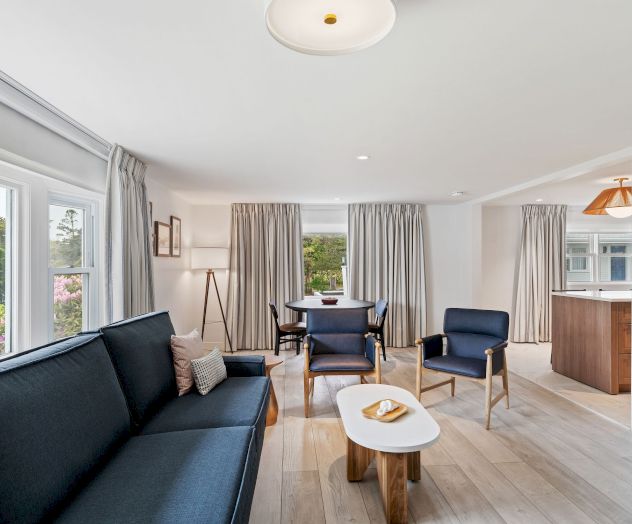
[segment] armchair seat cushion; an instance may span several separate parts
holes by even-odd
[[[374,366],[364,355],[352,354],[324,354],[322,355],[313,355],[310,362],[310,371],[318,372],[329,371],[370,371],[374,370]]]
[[[448,355],[444,355],[427,359],[423,362],[425,368],[437,371],[460,375],[473,378],[485,378],[486,374],[486,359],[471,358]],[[502,358],[494,358],[492,368],[493,374],[497,374],[502,368]]]
[[[253,429],[248,427],[235,427],[202,430],[182,431],[135,437],[128,441],[96,477],[84,488],[59,517],[57,522],[66,523],[107,522],[112,523],[165,523],[186,522],[192,524],[246,522],[252,493],[256,477],[256,458]]]

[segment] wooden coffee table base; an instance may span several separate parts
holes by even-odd
[[[407,480],[419,481],[421,477],[420,452],[402,453],[393,453],[371,450],[357,444],[347,437],[347,476],[349,481],[361,481],[365,472],[373,458],[376,458],[377,471],[386,519],[389,524],[399,524],[408,522]]]

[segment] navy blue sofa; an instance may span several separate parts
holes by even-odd
[[[178,398],[169,344],[173,328],[167,312],[158,312],[135,318],[25,352],[0,361],[0,523],[31,523],[45,521],[76,523],[248,523],[264,434],[269,391],[263,356],[224,357],[229,377],[206,396],[193,393]]]

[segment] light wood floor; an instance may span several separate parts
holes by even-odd
[[[511,409],[505,410],[501,403],[494,408],[490,432],[483,428],[483,387],[476,383],[457,379],[456,398],[450,398],[448,386],[424,393],[423,403],[441,426],[442,435],[438,443],[421,453],[423,480],[409,485],[409,522],[552,523],[583,523],[587,522],[632,523],[632,433],[529,381],[510,373]],[[382,523],[384,519],[374,465],[359,484],[346,481],[346,440],[334,398],[339,389],[359,382],[353,377],[320,377],[316,379],[311,419],[303,419],[302,358],[287,350],[285,363],[273,370],[272,377],[280,408],[277,425],[267,428],[251,516],[251,523]],[[384,382],[413,390],[416,354],[414,349],[388,351],[388,361],[383,364]],[[424,383],[438,380],[434,375],[425,374]]]

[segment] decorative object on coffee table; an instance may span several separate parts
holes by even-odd
[[[159,257],[169,257],[171,253],[170,245],[171,233],[171,225],[162,222],[156,221],[154,223],[154,256]]]
[[[276,424],[278,415],[278,404],[273,383],[271,379],[271,370],[285,361],[282,358],[271,355],[265,355],[265,375],[270,378],[270,398],[266,420],[266,426],[270,426]]]
[[[361,481],[366,470],[373,458],[376,459],[377,470],[387,523],[406,523],[408,516],[407,480],[421,480],[420,450],[431,445],[439,438],[441,428],[409,391],[394,386],[378,384],[353,385],[340,390],[337,395],[337,403],[347,438],[347,477],[349,481]],[[390,399],[408,407],[408,413],[393,422],[386,424],[365,417],[362,412],[369,402],[377,402],[384,399]]]
[[[172,215],[170,218],[171,231],[170,242],[170,253],[172,257],[181,257],[181,219]]]
[[[214,285],[227,341],[231,352],[233,351],[232,344],[230,337],[215,275],[215,270],[228,269],[229,265],[229,251],[227,248],[215,247],[200,247],[192,249],[191,262],[192,269],[206,269],[206,283],[201,336],[203,341],[207,319],[207,311],[210,283],[212,277]]]

